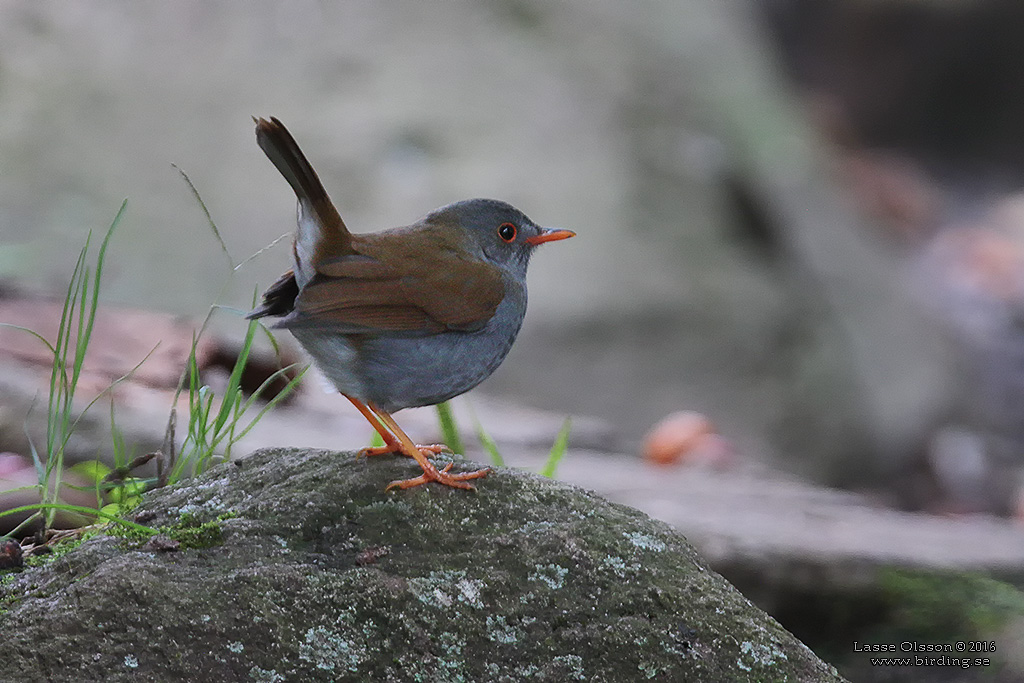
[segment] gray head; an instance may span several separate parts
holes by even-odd
[[[539,226],[523,213],[504,201],[478,198],[456,202],[434,210],[423,219],[426,223],[457,225],[464,228],[477,252],[486,260],[523,278],[534,247],[542,243],[571,237],[575,234],[569,230],[546,228]]]

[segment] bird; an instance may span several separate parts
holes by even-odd
[[[418,477],[390,482],[384,490],[412,488],[432,482],[449,487],[474,490],[469,481],[485,477],[491,468],[452,473],[453,461],[438,469],[428,458],[451,450],[442,444],[418,445],[402,430],[391,414],[406,408],[438,404],[469,391],[493,373],[507,355],[521,327],[527,307],[526,273],[532,252],[539,244],[574,237],[573,230],[541,227],[506,201],[479,198],[459,201],[437,208],[408,226],[367,233],[350,233],[309,161],[285,126],[276,118],[255,118],[257,144],[293,189],[297,198],[297,226],[292,247],[292,267],[265,291],[260,304],[246,318],[277,317],[271,327],[290,331],[329,382],[356,407],[383,439],[384,446],[362,449],[361,455],[401,454],[413,458],[423,471]]]

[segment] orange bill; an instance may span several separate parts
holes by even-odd
[[[542,228],[540,234],[524,239],[525,243],[531,245],[535,245],[547,242],[565,239],[575,236],[575,232],[565,229]]]

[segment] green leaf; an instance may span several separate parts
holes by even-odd
[[[77,463],[69,468],[69,471],[90,482],[93,486],[97,485],[111,472],[111,468],[98,460],[91,460]]]
[[[103,506],[99,509],[100,514],[114,517],[120,515],[122,511],[122,504],[115,502]]]

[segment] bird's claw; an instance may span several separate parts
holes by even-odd
[[[424,468],[423,474],[414,478],[403,480],[395,480],[388,484],[385,491],[395,488],[406,489],[425,484],[431,481],[452,487],[468,490],[475,490],[475,487],[467,483],[466,480],[486,477],[490,472],[491,468],[484,468],[480,470],[453,474],[448,474],[455,463],[449,462],[440,470],[429,464],[429,468]]]

